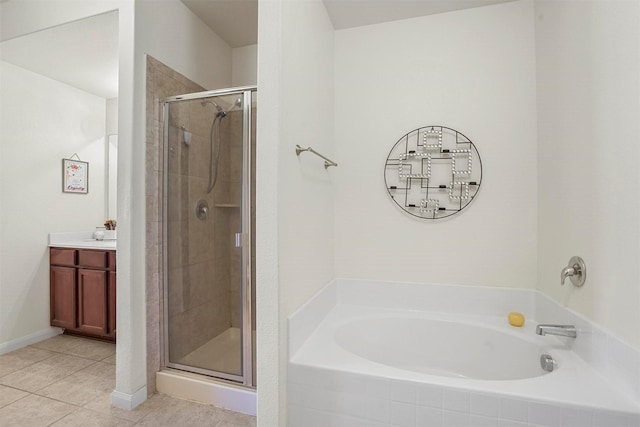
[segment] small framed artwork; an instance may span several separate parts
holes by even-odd
[[[62,159],[63,165],[63,192],[71,193],[88,194],[88,171],[89,163],[84,161],[68,159]]]

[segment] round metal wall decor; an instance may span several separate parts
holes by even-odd
[[[458,213],[468,206],[478,193],[482,178],[482,164],[477,148],[465,135],[448,127],[432,125],[415,129],[401,137],[390,151],[385,164],[385,183],[389,196],[401,209],[413,216],[423,219],[435,220],[449,217]]]

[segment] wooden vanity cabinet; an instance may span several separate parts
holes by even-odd
[[[87,249],[59,248],[51,248],[50,253],[51,325],[65,328],[65,333],[86,336],[115,341],[115,314],[116,278],[115,251]]]

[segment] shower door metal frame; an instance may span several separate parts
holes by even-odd
[[[254,93],[258,91],[256,86],[244,86],[233,88],[192,93],[168,97],[163,102],[163,124],[164,128],[163,149],[163,222],[163,283],[164,297],[163,346],[161,366],[204,375],[227,381],[250,388],[255,388],[254,384],[253,360],[254,354],[252,334],[252,257],[251,244],[252,240],[251,195],[252,191],[251,154],[252,123],[251,118]],[[242,95],[243,99],[243,135],[242,139],[243,149],[242,196],[242,229],[240,239],[242,252],[241,263],[242,321],[241,353],[242,375],[237,375],[175,363],[169,362],[169,353],[168,260],[168,246],[165,241],[168,235],[168,181],[169,105],[174,102],[194,100],[235,94]]]

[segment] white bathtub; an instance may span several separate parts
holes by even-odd
[[[290,319],[290,359],[288,374],[288,415],[290,427],[333,426],[443,426],[447,427],[518,426],[640,427],[640,406],[635,396],[624,392],[628,386],[598,372],[572,349],[581,339],[586,340],[591,332],[578,322],[578,339],[535,335],[535,323],[557,323],[557,319],[535,319],[535,314],[549,312],[536,308],[536,301],[543,297],[536,292],[472,287],[370,282],[339,280],[326,288]],[[509,326],[506,316],[509,311],[521,311],[528,317],[523,328]],[[542,370],[539,362],[540,354],[550,354],[557,363],[554,371],[549,373]]]
[[[548,373],[541,368],[539,356],[550,350],[543,340],[507,329],[505,325],[486,325],[486,319],[465,318],[461,321],[448,320],[430,313],[399,313],[392,316],[377,311],[371,315],[341,325],[335,329],[334,340],[339,346],[353,354],[383,365],[413,372],[448,377],[490,380],[511,380],[537,377]]]

